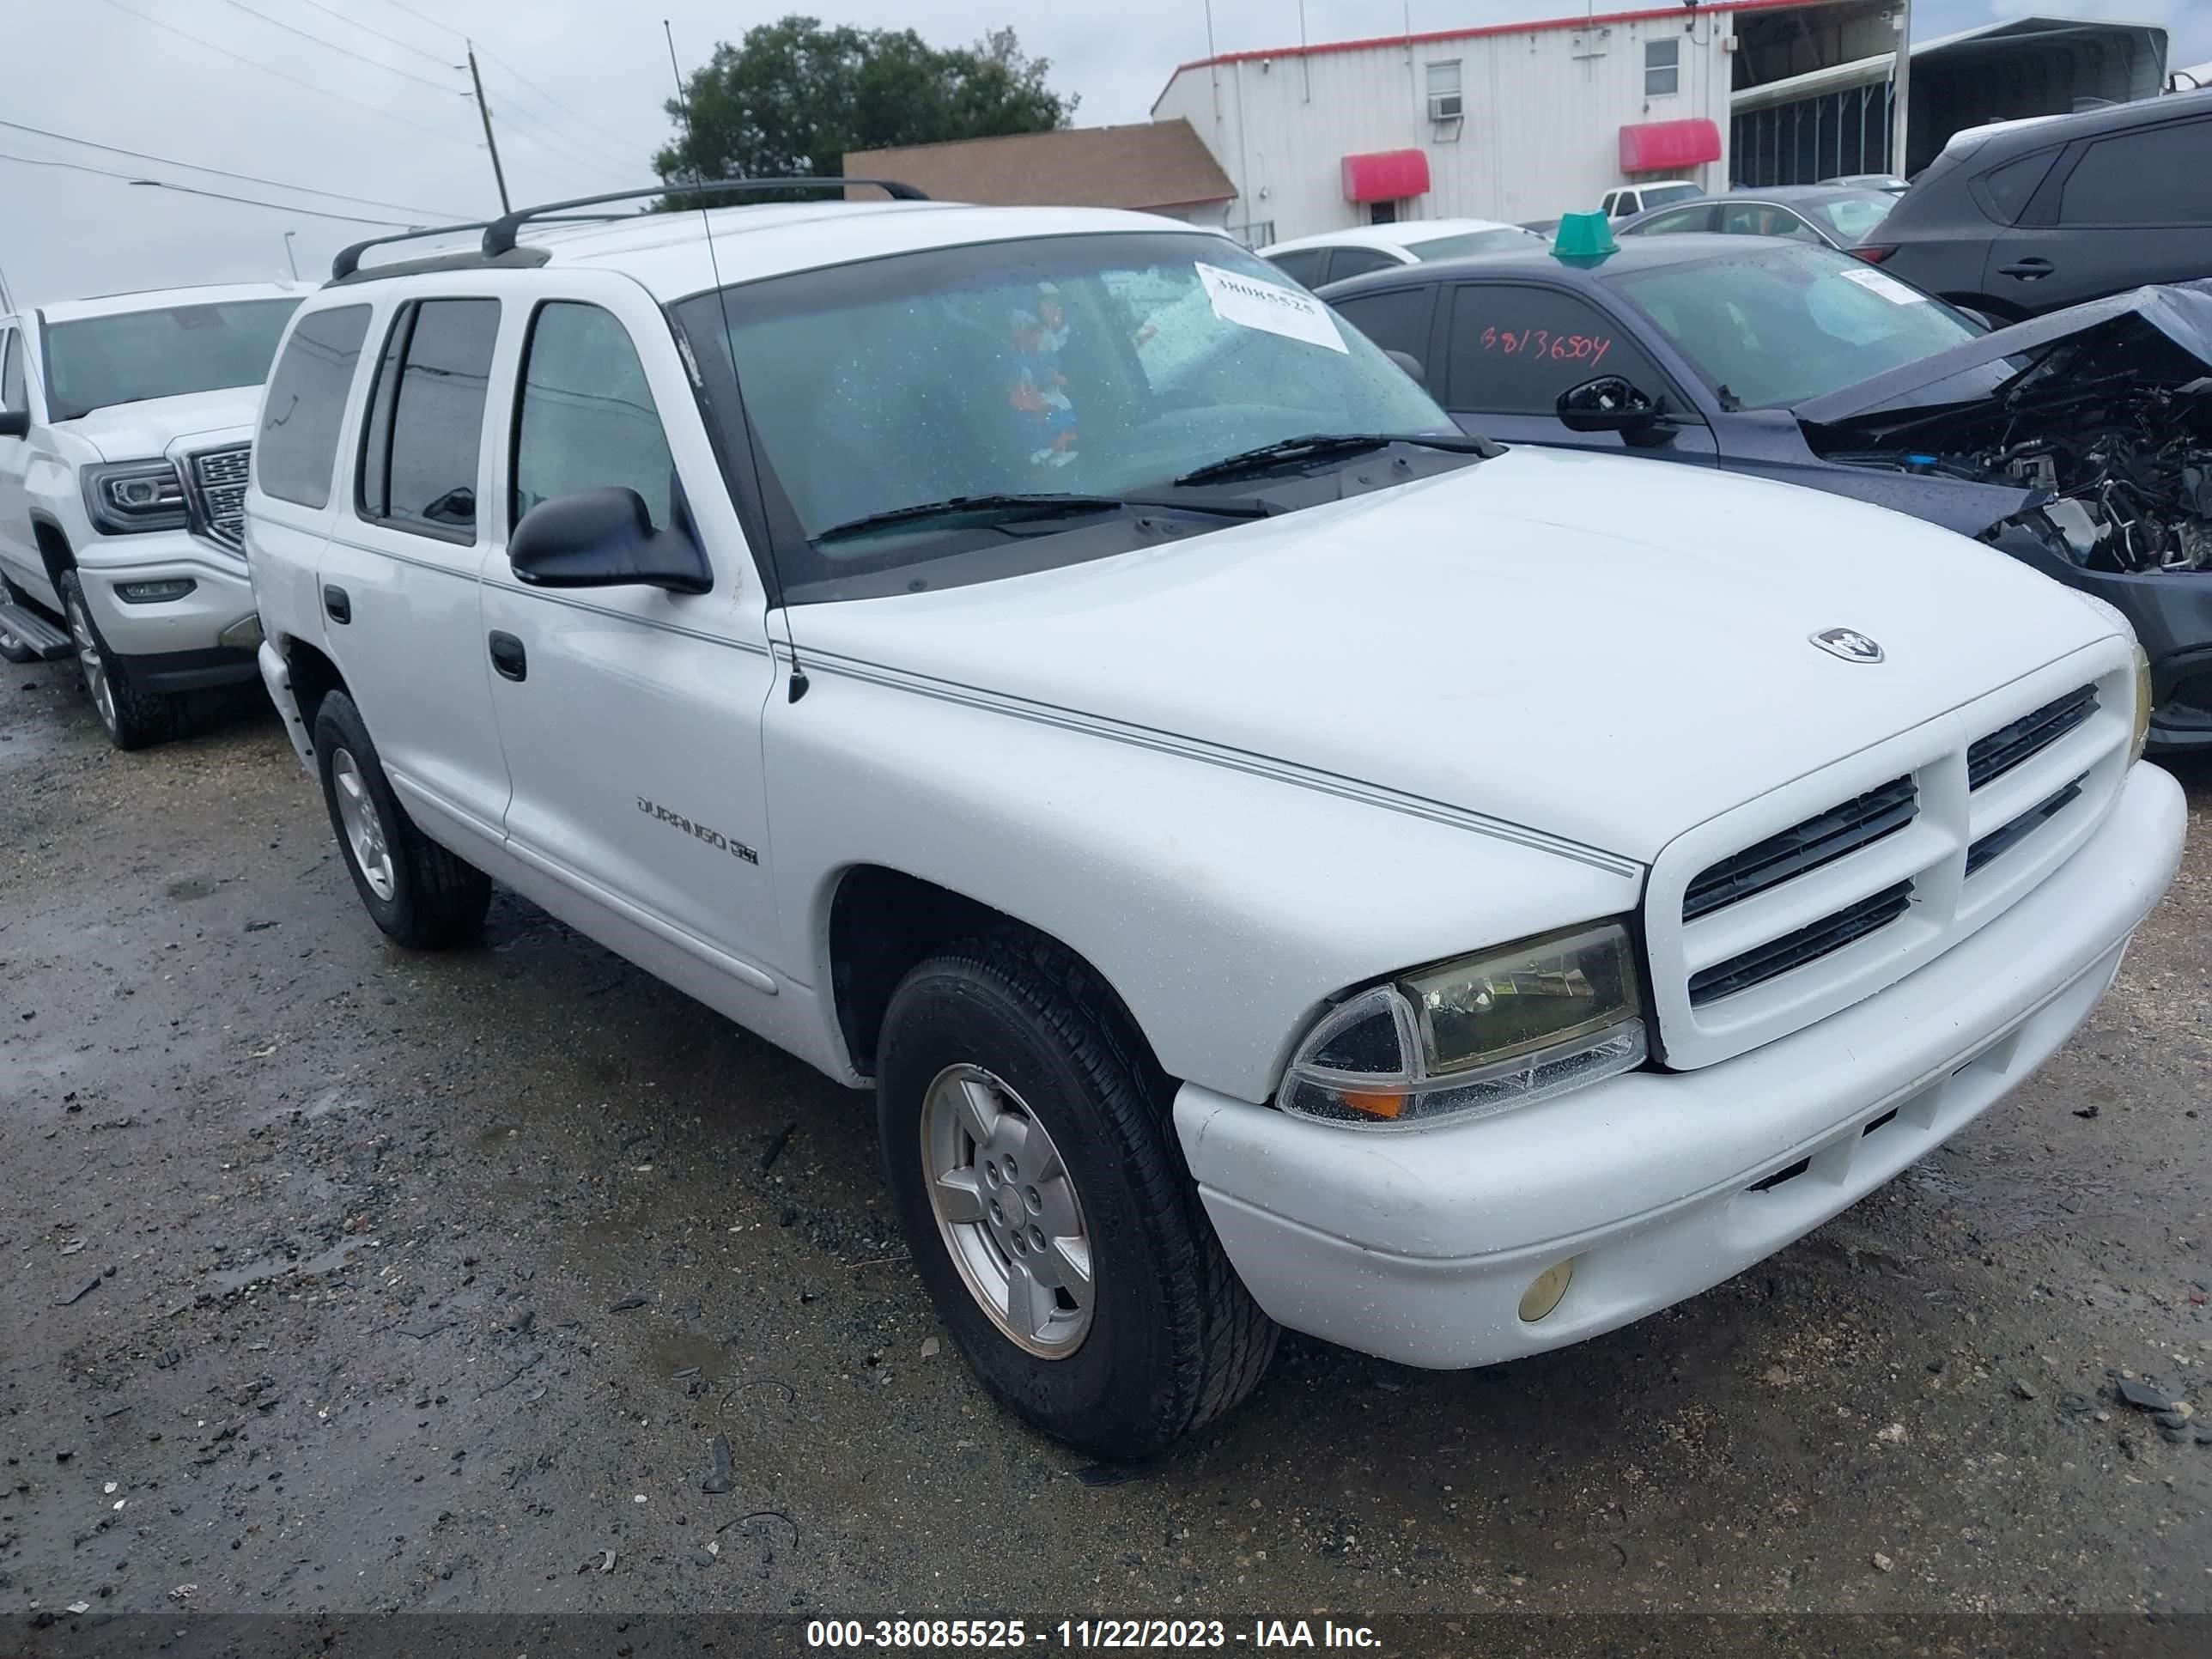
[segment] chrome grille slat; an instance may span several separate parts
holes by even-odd
[[[242,547],[243,507],[250,465],[250,446],[241,445],[195,453],[187,459],[198,526],[214,538],[232,548]]]

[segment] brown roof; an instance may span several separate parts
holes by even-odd
[[[1070,129],[845,154],[845,175],[885,178],[912,184],[934,198],[993,205],[1073,205],[1144,210],[1226,201],[1236,197],[1235,188],[1186,119],[1097,128]]]

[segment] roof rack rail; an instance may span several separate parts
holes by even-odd
[[[343,248],[333,258],[331,281],[338,282],[351,276],[358,270],[361,255],[374,247],[421,238],[483,228],[490,222],[480,221],[442,226],[418,228],[359,241]]]
[[[591,207],[608,203],[668,196],[689,196],[737,190],[769,190],[867,185],[883,190],[893,200],[928,201],[926,193],[912,185],[897,181],[868,178],[823,177],[772,177],[714,179],[678,184],[664,184],[653,187],[565,200],[511,212],[486,224],[481,250],[485,259],[495,258],[514,249],[517,232],[526,222],[568,210]]]

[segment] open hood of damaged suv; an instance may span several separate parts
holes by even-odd
[[[2212,293],[2193,285],[2148,285],[1991,331],[1952,349],[1795,406],[1791,412],[1802,422],[1819,425],[1874,425],[1867,417],[1887,415],[1901,422],[1918,422],[1931,414],[1933,404],[1892,407],[1956,375],[2002,360],[2032,356],[2033,364],[1995,395],[2006,402],[2027,392],[2056,390],[2045,384],[2060,374],[2100,381],[2112,374],[2133,374],[2177,389],[2212,373]]]

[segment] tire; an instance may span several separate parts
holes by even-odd
[[[313,730],[318,771],[336,837],[360,897],[378,927],[396,943],[414,949],[440,949],[467,942],[480,934],[489,902],[491,882],[483,873],[422,835],[400,805],[380,765],[376,750],[356,708],[345,692],[333,690],[320,700]]]
[[[73,568],[63,572],[58,584],[67,626],[76,650],[80,678],[106,734],[117,750],[130,751],[169,741],[183,734],[188,720],[183,697],[147,691],[137,685],[128,659],[110,652],[86,603],[79,572]]]
[[[1264,1375],[1279,1334],[1237,1279],[1207,1220],[1170,1121],[1170,1084],[1147,1059],[1097,977],[1057,947],[1027,937],[993,937],[958,945],[921,963],[902,981],[886,1012],[878,1059],[878,1120],[887,1182],[914,1259],[941,1319],[988,1392],[1035,1426],[1103,1459],[1146,1458],[1238,1405]],[[1057,1277],[1059,1287],[1029,1302],[1029,1342],[1014,1336],[993,1273],[1014,1263],[1007,1228],[988,1218],[993,1193],[1052,1227],[1045,1248],[1028,1247],[1022,1259],[1037,1285]],[[967,1150],[966,1180],[938,1182],[948,1145],[928,1138],[947,1113],[966,1123],[950,1144]],[[973,1220],[942,1219],[932,1190],[945,1191],[950,1214],[965,1214],[970,1189],[984,1207]],[[1006,1181],[998,1160],[1018,1145],[1030,1167]],[[1067,1267],[1078,1255],[1090,1267],[1087,1294]],[[981,1097],[986,1118],[946,1103]],[[1050,1179],[1056,1163],[1073,1188],[1073,1202]],[[1050,1157],[1030,1158],[1042,1128]],[[988,1121],[988,1137],[968,1132]]]

